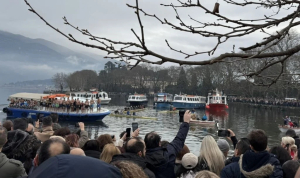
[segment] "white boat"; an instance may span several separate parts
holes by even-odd
[[[107,93],[102,91],[101,92],[95,91],[91,91],[87,92],[72,92],[70,93],[70,97],[77,100],[79,99],[81,103],[81,101],[85,102],[87,98],[88,102],[89,101],[92,99],[95,101],[100,98],[102,106],[103,105],[108,105],[111,100],[111,98],[109,98]]]
[[[173,107],[180,109],[198,109],[205,108],[206,101],[206,97],[202,96],[192,95],[175,95],[174,98],[173,103],[172,101]]]
[[[278,127],[281,132],[286,133],[287,130],[290,129],[294,130],[296,133],[300,133],[300,128],[299,127],[297,128],[292,128],[285,126],[283,126],[279,125]]]
[[[131,103],[130,104],[130,106],[147,106],[148,102],[148,100],[146,96],[147,95],[140,94],[136,94],[132,95],[129,95],[127,102]]]

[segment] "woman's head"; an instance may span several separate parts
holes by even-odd
[[[99,151],[99,142],[96,140],[88,140],[84,145],[82,148],[84,151],[90,150]]]
[[[282,137],[282,139],[281,146],[287,150],[288,152],[289,150],[289,154],[292,150],[295,152],[297,151],[297,145],[296,147],[294,138],[287,136],[286,137]]]
[[[281,146],[276,146],[272,147],[269,151],[271,153],[275,155],[276,155],[277,159],[279,160],[281,165],[283,165],[286,161],[291,160],[291,157],[287,150],[285,149]]]
[[[67,144],[71,147],[79,147],[79,136],[76,134],[69,134],[71,135],[67,135],[65,138]]]
[[[119,168],[123,178],[131,178],[135,177],[142,178],[148,178],[148,177],[142,169],[141,167],[136,164],[132,162],[126,161],[118,161],[120,162],[116,162],[112,164]]]
[[[224,163],[224,159],[225,159],[223,154],[220,150],[216,142],[212,136],[205,136],[202,142],[200,150],[200,155],[199,157],[200,161],[199,161],[200,163],[202,159],[203,160],[207,163],[208,168],[209,166],[210,171],[216,173],[218,176],[225,165]]]
[[[209,171],[203,170],[205,171],[200,171],[200,172],[196,174],[195,178],[219,178],[219,176],[218,176],[214,173]]]
[[[69,128],[68,127],[65,127],[61,128],[55,131],[53,135],[64,137],[67,135],[71,134],[71,132]]]
[[[113,141],[111,137],[111,135],[107,134],[103,134],[105,135],[100,135],[97,140],[99,143],[99,149],[102,150],[106,144],[107,144],[113,143]]]
[[[182,160],[182,158],[186,153],[190,153],[190,150],[189,149],[185,144],[182,149],[176,156],[176,160]]]
[[[104,147],[104,148],[100,156],[100,159],[105,162],[108,163],[110,163],[112,159],[113,156],[119,154],[121,154],[120,150],[113,144],[106,144]]]

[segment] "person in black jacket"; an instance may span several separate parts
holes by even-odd
[[[286,137],[287,136],[294,138],[295,142],[295,144],[299,150],[300,146],[300,139],[298,135],[297,137],[295,130],[291,129],[288,129],[286,133]]]
[[[146,167],[146,162],[145,157],[146,151],[145,142],[139,137],[134,137],[136,138],[131,138],[125,145],[125,149],[126,153],[121,154],[113,156],[111,163],[113,163],[119,161],[129,161],[134,163],[141,167],[149,178],[155,178],[155,176],[153,172]]]
[[[266,151],[268,140],[268,138],[264,131],[259,129],[257,130],[252,130],[248,136],[249,141],[251,150],[245,153],[240,156],[239,161],[232,163],[224,168],[221,173],[221,178],[242,178],[256,177],[260,177],[283,178],[283,173],[282,168],[278,160],[275,155],[271,154]],[[231,166],[233,171],[223,170]]]
[[[160,147],[160,145],[161,137],[155,132],[151,132],[145,135],[145,142],[147,150],[146,151],[146,158],[147,166],[150,170],[154,172],[156,178],[160,178],[175,177],[174,169],[176,156],[181,150],[183,148],[186,137],[189,130],[189,123],[191,118],[191,114],[189,110],[187,110],[184,115],[184,121],[181,125],[179,130],[176,136],[172,142],[170,142],[166,148]]]

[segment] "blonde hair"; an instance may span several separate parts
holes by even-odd
[[[113,156],[119,154],[121,154],[120,150],[113,144],[106,144],[104,147],[104,148],[100,156],[100,159],[105,162],[108,163],[110,163],[112,159]]]
[[[205,170],[203,171],[201,171],[197,174],[196,174],[195,178],[219,178],[219,176],[212,172]]]
[[[202,161],[200,160],[202,160],[207,163],[207,167],[208,166],[210,171],[218,175],[220,175],[221,170],[225,167],[224,160],[225,162],[225,158],[224,155],[219,148],[216,142],[212,136],[205,136],[202,142],[200,150],[199,163]]]
[[[148,178],[144,171],[141,167],[134,163],[129,161],[117,161],[119,162],[114,162],[113,165],[114,165],[118,168],[119,168],[122,175],[122,178],[137,178],[135,177],[142,178]]]
[[[287,151],[289,151],[289,153],[292,151],[296,152],[297,150],[297,145],[296,147],[294,138],[287,136],[283,137],[282,138],[282,142],[285,146],[288,145],[289,145],[289,147]]]

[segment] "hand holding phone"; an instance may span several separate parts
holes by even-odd
[[[132,129],[133,133],[137,128],[138,130],[138,123],[137,122],[133,122],[132,125]]]
[[[230,132],[227,130],[218,130],[218,136],[221,137],[229,137],[230,136]]]

